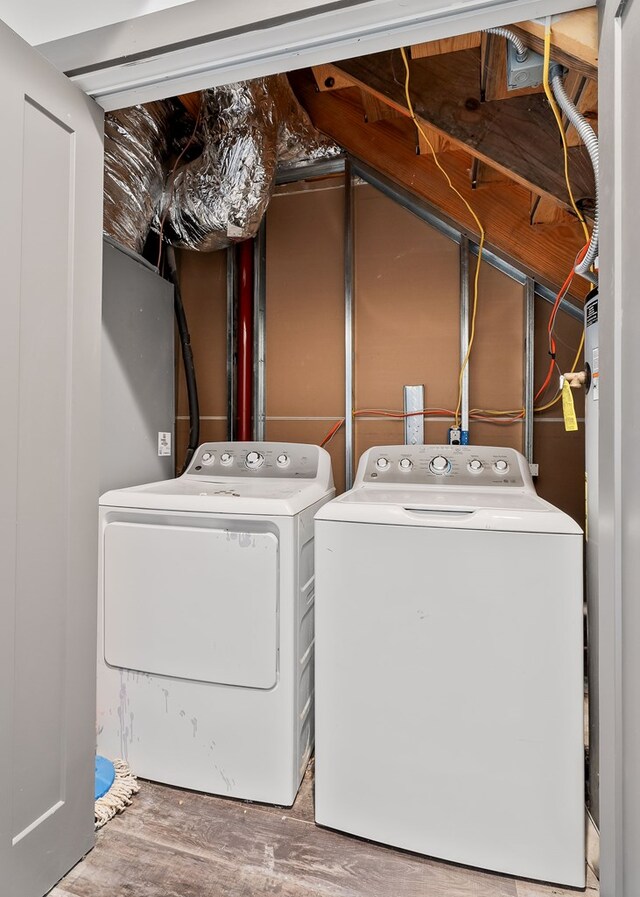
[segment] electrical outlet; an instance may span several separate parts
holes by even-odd
[[[461,428],[451,427],[448,432],[448,445],[460,445],[462,441],[462,432]]]

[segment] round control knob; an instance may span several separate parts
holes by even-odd
[[[228,465],[232,463],[233,459],[232,453],[227,452],[223,452],[220,457],[220,462],[224,465]]]
[[[412,469],[414,463],[410,459],[405,457],[400,460],[399,465],[400,469],[404,471],[408,471]]]
[[[247,453],[245,461],[245,466],[249,469],[254,470],[260,468],[264,462],[264,456],[260,453],[256,451],[251,451]]]
[[[287,454],[283,453],[277,457],[277,462],[278,466],[283,468],[288,466],[290,462],[289,456]]]
[[[429,467],[432,473],[439,474],[443,474],[447,472],[450,468],[450,464],[448,460],[443,456],[436,456],[430,461]]]
[[[484,464],[478,459],[472,459],[468,464],[468,470],[473,473],[477,473],[483,470]]]
[[[201,459],[202,464],[209,466],[213,464],[215,460],[215,456],[210,452],[204,452]]]
[[[390,463],[388,459],[384,457],[381,457],[376,460],[376,466],[378,470],[383,471],[389,469]]]
[[[505,473],[508,471],[509,467],[508,463],[504,460],[497,460],[493,466],[494,470],[498,473]]]

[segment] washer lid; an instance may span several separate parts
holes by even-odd
[[[316,516],[316,520],[329,520],[445,528],[576,534],[583,532],[573,519],[537,495],[525,457],[513,449],[482,446],[410,446],[394,445],[370,448],[360,459],[354,488],[325,505]]]
[[[325,504],[316,515],[315,519],[372,524],[400,525],[460,529],[490,530],[506,532],[538,532],[582,535],[582,530],[573,519],[544,500],[526,495],[481,495],[469,492],[458,492],[455,497],[447,496],[444,502],[440,496],[421,490],[386,489],[375,487],[361,486]]]

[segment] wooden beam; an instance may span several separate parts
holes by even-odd
[[[470,173],[470,182],[473,190],[491,186],[496,183],[505,184],[513,184],[514,182],[503,173],[480,161],[474,157]]]
[[[575,217],[573,217],[562,207],[556,202],[547,198],[532,194],[531,210],[530,221],[531,225],[556,224],[575,221]]]
[[[396,118],[402,115],[396,109],[383,101],[368,91],[362,89],[361,96],[365,115],[365,119],[369,124],[383,119]]]
[[[316,126],[352,154],[438,208],[444,216],[454,221],[465,231],[477,237],[476,226],[465,206],[449,187],[430,156],[416,157],[414,127],[406,118],[380,121],[372,125],[364,124],[359,89],[319,93],[310,75],[301,70],[289,76],[295,92]],[[468,160],[461,154],[454,152],[440,156],[453,183],[475,209],[486,230],[487,245],[511,257],[524,271],[553,286],[563,282],[583,241],[582,229],[576,221],[534,229],[530,225],[530,192],[514,184],[494,184],[491,190],[473,191],[469,181]],[[573,294],[584,297],[590,288],[581,278],[574,278]]]
[[[424,134],[416,128],[417,136],[417,145],[416,150],[419,155],[431,155],[435,152],[436,155],[440,153],[449,151],[452,147],[450,141],[442,135],[442,133],[434,130],[425,125],[421,127]]]
[[[570,209],[564,174],[563,158],[556,124],[544,96],[534,95],[482,104],[480,94],[480,52],[476,49],[411,61],[411,91],[415,112],[427,125],[492,167],[498,169],[530,191],[557,199]],[[339,62],[335,65],[358,87],[370,91],[406,115],[408,111],[404,92],[403,63],[398,50]],[[574,194],[577,199],[592,199],[595,191],[591,164],[584,146],[570,148],[570,162]]]
[[[193,93],[184,94],[177,97],[180,102],[196,120],[201,109],[202,99],[202,94],[199,92],[191,92]]]
[[[314,66],[312,70],[318,89],[321,91],[343,89],[352,85],[349,79],[345,78],[343,74],[337,69],[332,64]]]
[[[481,32],[472,32],[467,34],[439,40],[414,45],[410,47],[410,58],[415,59],[422,58],[470,49],[480,46],[481,38]]]
[[[593,79],[597,79],[598,63],[598,12],[596,6],[553,17],[551,35],[552,59]],[[541,54],[543,53],[545,26],[541,21],[525,21],[511,27],[533,50]]]

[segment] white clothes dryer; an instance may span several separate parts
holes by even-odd
[[[185,474],[174,480],[108,492],[100,499],[99,631],[98,636],[98,752],[126,758],[139,776],[185,788],[280,805],[292,805],[313,747],[314,555],[314,513],[335,494],[329,454],[315,445],[254,443],[208,443],[199,448]]]
[[[323,507],[316,517],[316,819],[317,823],[394,846],[451,861],[520,876],[584,888],[583,613],[582,530],[572,519],[536,495],[525,457],[511,449],[473,446],[395,446],[369,449],[361,458],[354,488]]]

